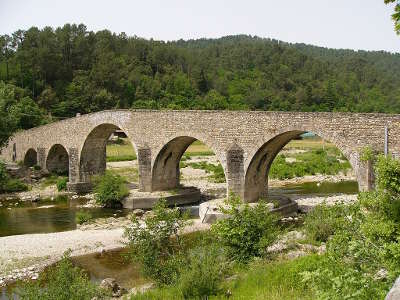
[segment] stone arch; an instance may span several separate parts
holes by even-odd
[[[37,165],[38,159],[37,151],[35,149],[31,148],[26,152],[26,153],[24,157],[24,165],[28,167],[33,167],[31,166]]]
[[[113,133],[117,130],[122,130],[128,137],[128,138],[137,153],[137,149],[131,138],[129,136],[128,132],[122,128],[114,124],[108,123],[103,123],[93,128],[86,137],[80,152],[80,161],[79,166],[80,174],[80,178],[82,182],[89,182],[92,175],[101,174],[105,173],[106,167],[106,146],[107,142],[111,135]]]
[[[47,156],[46,163],[46,167],[49,172],[53,172],[59,174],[68,174],[69,172],[69,156],[68,152],[65,147],[60,144],[54,144],[50,149]]]
[[[204,142],[204,141],[188,135],[184,135],[175,137],[164,144],[155,157],[152,169],[152,191],[163,190],[169,190],[178,187],[180,183],[180,171],[179,164],[182,156],[190,145],[197,140]],[[221,161],[220,157],[213,147],[210,147],[216,155],[218,159],[223,165],[225,177],[226,179],[226,171],[224,165]],[[208,146],[210,144],[204,143]]]
[[[262,197],[266,197],[268,192],[268,176],[270,167],[275,158],[285,145],[289,143],[293,139],[307,132],[311,132],[329,141],[335,145],[348,160],[357,176],[359,183],[358,168],[358,153],[351,152],[344,146],[342,142],[338,142],[339,137],[322,132],[314,129],[308,130],[304,128],[298,129],[286,128],[279,131],[271,138],[264,142],[256,148],[246,169],[245,178],[244,197],[245,201],[250,202],[256,201]]]

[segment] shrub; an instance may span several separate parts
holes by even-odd
[[[35,165],[34,164],[33,169],[37,171],[42,169],[41,166],[37,165]]]
[[[93,217],[89,212],[82,210],[78,211],[77,210],[75,217],[76,223],[81,225],[82,224],[86,223],[92,220],[93,218]]]
[[[337,204],[332,206],[328,206],[324,203],[316,206],[313,210],[306,215],[304,222],[304,228],[307,236],[312,240],[320,242],[326,242],[331,235],[344,226],[346,211],[346,207],[342,204]]]
[[[104,175],[99,177],[94,190],[96,194],[95,198],[98,203],[106,207],[113,207],[120,203],[121,200],[129,194],[129,190],[126,186],[125,180],[119,175],[115,175],[107,171]]]
[[[160,200],[155,206],[151,214],[145,218],[145,227],[140,223],[136,216],[132,216],[132,224],[125,229],[125,236],[129,240],[130,254],[133,261],[140,263],[143,275],[155,281],[159,284],[169,284],[176,281],[183,258],[180,254],[184,251],[184,246],[180,234],[181,229],[185,226],[188,216],[187,214],[181,215],[179,208],[169,209],[165,200]]]
[[[66,190],[68,181],[68,178],[64,177],[62,178],[58,178],[56,184],[58,192],[59,191],[61,191]]]
[[[18,179],[9,179],[5,184],[3,187],[3,191],[6,192],[10,193],[15,192],[26,191],[28,190],[28,186],[25,183]]]
[[[379,156],[376,162],[377,186],[376,191],[360,193],[358,203],[348,207],[349,212],[342,222],[343,226],[332,235],[327,244],[326,262],[317,270],[303,273],[304,280],[314,288],[319,298],[326,299],[383,299],[396,277],[400,276],[400,221],[398,217],[399,200],[399,183],[398,178],[400,170],[400,162],[388,157]]]
[[[261,256],[265,254],[265,249],[275,241],[280,231],[278,224],[278,217],[270,212],[268,207],[264,201],[259,201],[256,205],[252,206],[242,203],[239,197],[231,195],[226,201],[227,207],[221,207],[221,211],[229,216],[225,219],[223,219],[212,225],[212,232],[214,232],[222,245],[226,246],[229,256],[238,261],[243,262],[247,262],[252,256]]]
[[[47,276],[41,276],[38,282],[20,284],[16,290],[21,300],[31,300],[35,299],[48,300],[89,300],[95,297],[101,297],[103,294],[89,279],[84,271],[76,267],[74,267],[70,259],[70,253],[67,252],[56,266],[48,271]]]
[[[180,272],[178,288],[185,299],[204,299],[209,296],[213,295],[217,295],[221,288],[220,286],[229,269],[229,264],[224,251],[222,247],[214,243],[215,244],[197,247],[191,250],[187,256],[185,264]]]

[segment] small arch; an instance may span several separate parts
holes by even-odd
[[[31,166],[37,165],[38,160],[37,157],[37,151],[32,148],[30,148],[26,153],[24,159],[24,165],[28,167],[33,167]]]
[[[47,156],[46,163],[46,167],[49,172],[56,173],[62,175],[67,175],[69,172],[69,155],[65,147],[60,144],[54,144],[50,149]]]
[[[180,136],[174,138],[165,144],[158,153],[153,164],[152,173],[152,190],[155,191],[175,189],[173,188],[179,187],[180,183],[180,168],[179,164],[182,157],[185,152],[191,144],[199,139],[189,136]],[[226,174],[224,169],[225,181],[226,179]],[[211,148],[216,155],[218,157],[217,153]]]
[[[256,201],[260,198],[266,197],[268,193],[268,174],[273,161],[278,154],[291,140],[295,139],[308,132],[313,132],[315,131],[295,130],[289,130],[276,135],[263,144],[254,154],[247,168],[245,178],[245,189],[244,196],[245,200],[249,202]],[[349,157],[349,153],[336,143],[335,143],[330,140],[341,152],[347,159],[356,173],[357,169],[353,166],[353,160]],[[325,138],[319,134],[316,134],[322,138]]]

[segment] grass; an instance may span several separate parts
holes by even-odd
[[[124,178],[127,182],[138,182],[138,169],[136,168],[130,167],[126,167],[124,168],[120,168],[110,169],[107,171],[115,175],[119,175]]]
[[[224,172],[223,168],[221,164],[216,165],[207,163],[208,162],[202,161],[201,162],[191,163],[181,162],[180,165],[181,168],[188,166],[192,167],[194,169],[201,169],[206,171],[206,173],[211,174],[207,177],[211,180],[210,181],[218,183],[222,183],[226,181]]]
[[[135,151],[131,143],[126,139],[122,139],[124,143],[118,144],[109,144],[106,146],[106,150],[107,162],[124,161],[136,160],[137,159]]]
[[[281,154],[276,157],[271,166],[269,174],[270,178],[277,178],[281,180],[308,175],[322,174],[333,175],[337,174],[340,172],[347,172],[351,167],[350,163],[343,157],[337,148],[325,148],[325,150],[321,149],[316,149],[302,153],[287,155]],[[286,162],[286,157],[295,158],[296,161],[291,163]]]
[[[41,188],[45,188],[52,185],[58,185],[56,184],[62,180],[64,180],[68,181],[68,177],[66,176],[61,176],[54,174],[49,175],[51,176],[46,177],[41,181],[40,186]]]
[[[308,138],[304,138],[300,140],[291,140],[284,148],[285,150],[296,149],[308,150],[325,148],[326,149],[335,148],[337,147],[333,144],[318,137],[312,137]]]
[[[225,282],[224,289],[231,295],[228,299],[252,299],[285,300],[283,299],[304,300],[316,299],[316,294],[302,282],[301,272],[310,271],[317,269],[321,261],[321,257],[317,255],[311,255],[291,260],[276,261],[260,260],[253,263],[246,268],[242,267],[237,269],[236,279]],[[150,299],[154,300],[163,299],[183,299],[176,296],[179,294],[176,287],[164,287],[155,289],[131,298],[133,300],[139,300]],[[209,299],[227,299],[227,295],[211,296]]]

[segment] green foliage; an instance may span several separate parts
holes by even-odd
[[[112,162],[125,161],[129,161],[136,160],[137,159],[136,155],[120,155],[118,156],[107,156],[106,160],[108,161],[106,162]]]
[[[89,300],[96,296],[100,298],[103,294],[89,279],[84,271],[74,266],[70,260],[70,255],[67,251],[64,255],[61,261],[55,267],[50,269],[45,276],[41,276],[38,282],[20,284],[16,290],[21,300],[34,300],[38,299],[45,300]]]
[[[58,191],[62,191],[67,189],[68,178],[66,177],[61,177],[63,178],[58,178],[56,183],[57,189]]]
[[[145,225],[143,227],[136,216],[132,216],[132,223],[125,231],[125,236],[129,241],[129,245],[132,259],[136,262],[140,263],[143,275],[155,281],[159,284],[169,284],[176,281],[178,277],[180,265],[182,264],[183,257],[181,257],[184,247],[181,237],[181,231],[187,222],[188,215],[181,215],[179,208],[169,209],[165,200],[160,200],[153,209],[152,214],[146,217],[144,221]]]
[[[34,165],[33,168],[35,171],[38,171],[42,169],[41,166],[37,165]]]
[[[82,210],[78,211],[77,210],[75,217],[76,223],[82,225],[82,224],[90,222],[93,218],[93,217],[89,212]]]
[[[20,125],[12,127],[3,125],[8,122],[7,117],[8,110],[1,110],[0,134],[7,133],[1,129],[31,126],[39,121],[39,109],[44,111],[40,118],[45,121],[47,113],[51,113],[54,119],[73,116],[78,112],[85,113],[113,108],[182,109],[226,109],[328,111],[399,112],[400,56],[392,53],[328,49],[301,44],[291,44],[280,41],[242,35],[211,39],[168,42],[150,40],[113,33],[107,30],[97,32],[89,31],[84,24],[66,24],[55,29],[47,27],[40,30],[35,27],[15,32],[12,36],[4,35],[0,37],[0,47],[4,57],[0,64],[0,79],[23,88],[17,91],[18,103],[11,111]],[[22,119],[23,114],[32,114],[32,119]],[[30,97],[32,101],[23,98]]]
[[[0,188],[0,192],[1,190],[4,192],[9,193],[27,191],[28,189],[28,188],[27,184],[18,179],[12,178],[10,179],[8,179],[8,180],[2,188]]]
[[[346,218],[345,218],[347,210],[346,206],[343,204],[337,204],[333,206],[328,206],[324,203],[316,206],[312,211],[307,214],[304,220],[304,228],[308,237],[312,240],[319,242],[326,242],[331,235],[342,228],[343,228],[346,222]]]
[[[376,167],[377,181],[376,190],[371,192],[364,192],[359,194],[359,201],[354,205],[348,206],[347,211],[339,221],[340,215],[337,220],[340,224],[333,235],[327,240],[327,251],[325,263],[318,270],[303,273],[304,278],[315,290],[318,296],[323,299],[383,299],[396,277],[400,275],[400,212],[399,183],[398,179],[400,167],[400,162],[388,157],[378,156]],[[387,274],[382,276],[382,272]]]
[[[217,244],[214,243],[206,246],[199,246],[189,251],[189,252],[186,258],[186,262],[181,268],[178,283],[178,288],[185,299],[206,299],[207,296],[216,295],[221,291],[221,284],[230,268],[229,262],[223,249]]]
[[[361,150],[360,160],[363,162],[366,162],[371,161],[371,163],[374,159],[374,155],[375,156],[373,151],[371,147],[366,147]]]
[[[394,8],[394,13],[392,14],[392,18],[394,22],[395,26],[395,30],[397,34],[400,34],[400,2],[397,0],[384,0],[384,3],[388,4],[391,3],[396,3],[395,7]]]
[[[104,175],[99,177],[96,184],[94,191],[95,191],[95,198],[98,203],[106,207],[113,207],[119,204],[121,200],[129,194],[129,191],[126,185],[125,181],[121,176],[114,174],[110,172],[106,172]]]
[[[263,256],[265,253],[265,249],[275,241],[280,231],[278,223],[279,218],[270,212],[268,207],[265,202],[259,201],[256,205],[252,206],[242,203],[239,197],[232,195],[226,201],[225,206],[220,208],[223,213],[229,216],[212,225],[212,231],[223,245],[227,247],[228,255],[238,262],[246,262],[251,258],[255,256]]]
[[[206,171],[206,173],[212,173],[209,177],[210,180],[217,183],[222,183],[226,181],[225,174],[223,168],[221,164],[216,165],[207,163],[208,162],[200,161],[202,162],[194,163],[189,163],[181,162],[180,164],[180,168],[185,168],[183,167],[189,166],[195,169],[201,169]]]
[[[0,162],[0,193],[10,193],[15,192],[26,191],[28,190],[28,186],[20,180],[18,179],[10,178],[6,170],[5,164],[1,161]]]
[[[336,148],[336,150],[332,149],[326,150],[319,149],[297,154],[293,156],[296,160],[294,163],[287,163],[284,155],[278,155],[273,162],[270,169],[269,176],[272,178],[277,178],[281,180],[294,178],[295,177],[302,177],[306,175],[324,174],[333,175],[338,173],[341,171],[345,171],[351,168],[350,164],[346,159],[344,162],[340,161],[338,157],[340,154]]]

